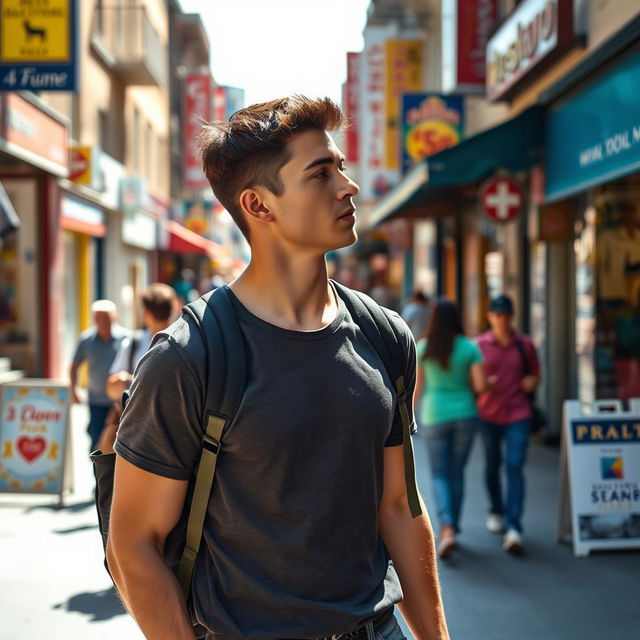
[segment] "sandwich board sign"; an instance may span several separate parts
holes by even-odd
[[[594,550],[640,548],[640,397],[629,400],[629,410],[624,410],[620,400],[599,400],[585,413],[579,400],[564,401],[564,423],[561,458],[560,506],[558,524],[558,539],[562,540],[569,531],[572,535],[574,555],[585,556]]]
[[[69,430],[70,396],[68,384],[61,381],[41,379],[25,379],[0,386],[0,492],[14,493],[57,494],[62,506],[64,491],[72,489],[72,471]]]

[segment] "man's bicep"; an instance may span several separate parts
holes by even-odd
[[[118,454],[116,462],[113,497],[110,521],[110,535],[112,543],[116,546],[120,542],[148,539],[162,545],[168,534],[176,525],[181,515],[187,490],[188,481],[163,477],[143,470],[128,462]]]

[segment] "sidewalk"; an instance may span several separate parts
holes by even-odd
[[[640,619],[637,596],[640,585],[640,552],[597,552],[586,558],[575,558],[571,547],[555,543],[558,493],[559,449],[532,444],[526,469],[527,493],[524,523],[526,552],[523,557],[513,557],[501,550],[501,537],[487,532],[484,527],[487,505],[482,473],[482,444],[477,438],[467,470],[467,487],[460,540],[462,546],[451,558],[440,563],[440,575],[451,640],[631,640],[639,637]],[[437,530],[427,462],[425,439],[418,433],[414,440],[418,479],[427,507],[433,514],[432,522]]]
[[[93,500],[93,476],[87,453],[90,444],[84,429],[88,421],[86,408],[77,406],[72,409],[72,431],[74,455],[75,493],[65,499],[65,508],[57,509],[57,496],[40,496],[0,494],[0,626],[0,640],[85,640],[143,640],[142,635],[133,621],[123,610],[111,586],[110,580],[102,565],[103,555]]]
[[[558,450],[533,445],[527,469],[528,493],[525,519],[527,552],[523,558],[510,557],[500,548],[500,538],[483,529],[486,505],[482,477],[481,446],[477,440],[467,472],[467,500],[464,512],[460,551],[439,567],[444,599],[452,640],[632,640],[638,636],[640,617],[637,602],[640,571],[640,552],[596,553],[587,558],[575,559],[570,547],[554,543],[557,498]],[[73,407],[73,423],[76,493],[65,501],[64,509],[55,509],[56,498],[0,494],[0,640],[142,640],[142,635],[118,602],[102,564],[102,550],[92,498],[93,481],[87,456],[86,411],[83,407]],[[414,440],[419,481],[428,508],[433,511],[424,439],[419,433]]]

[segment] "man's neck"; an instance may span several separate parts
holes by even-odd
[[[496,341],[500,344],[505,346],[512,342],[514,336],[514,332],[512,328],[510,328],[505,332],[498,332],[492,329],[492,334]]]
[[[98,334],[99,339],[105,342],[109,341],[111,339],[112,335],[111,331],[107,332],[105,332],[97,331],[97,336]]]
[[[294,257],[279,255],[277,259],[254,256],[246,270],[230,286],[233,292],[249,311],[267,322],[286,329],[301,331],[317,330],[329,324],[337,314],[337,302],[329,284],[325,256],[298,256]]]

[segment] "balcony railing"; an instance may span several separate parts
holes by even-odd
[[[151,86],[149,85],[164,86],[167,82],[167,48],[163,43],[150,21],[144,7],[97,7],[95,10],[92,43],[94,49],[108,66],[128,85]]]

